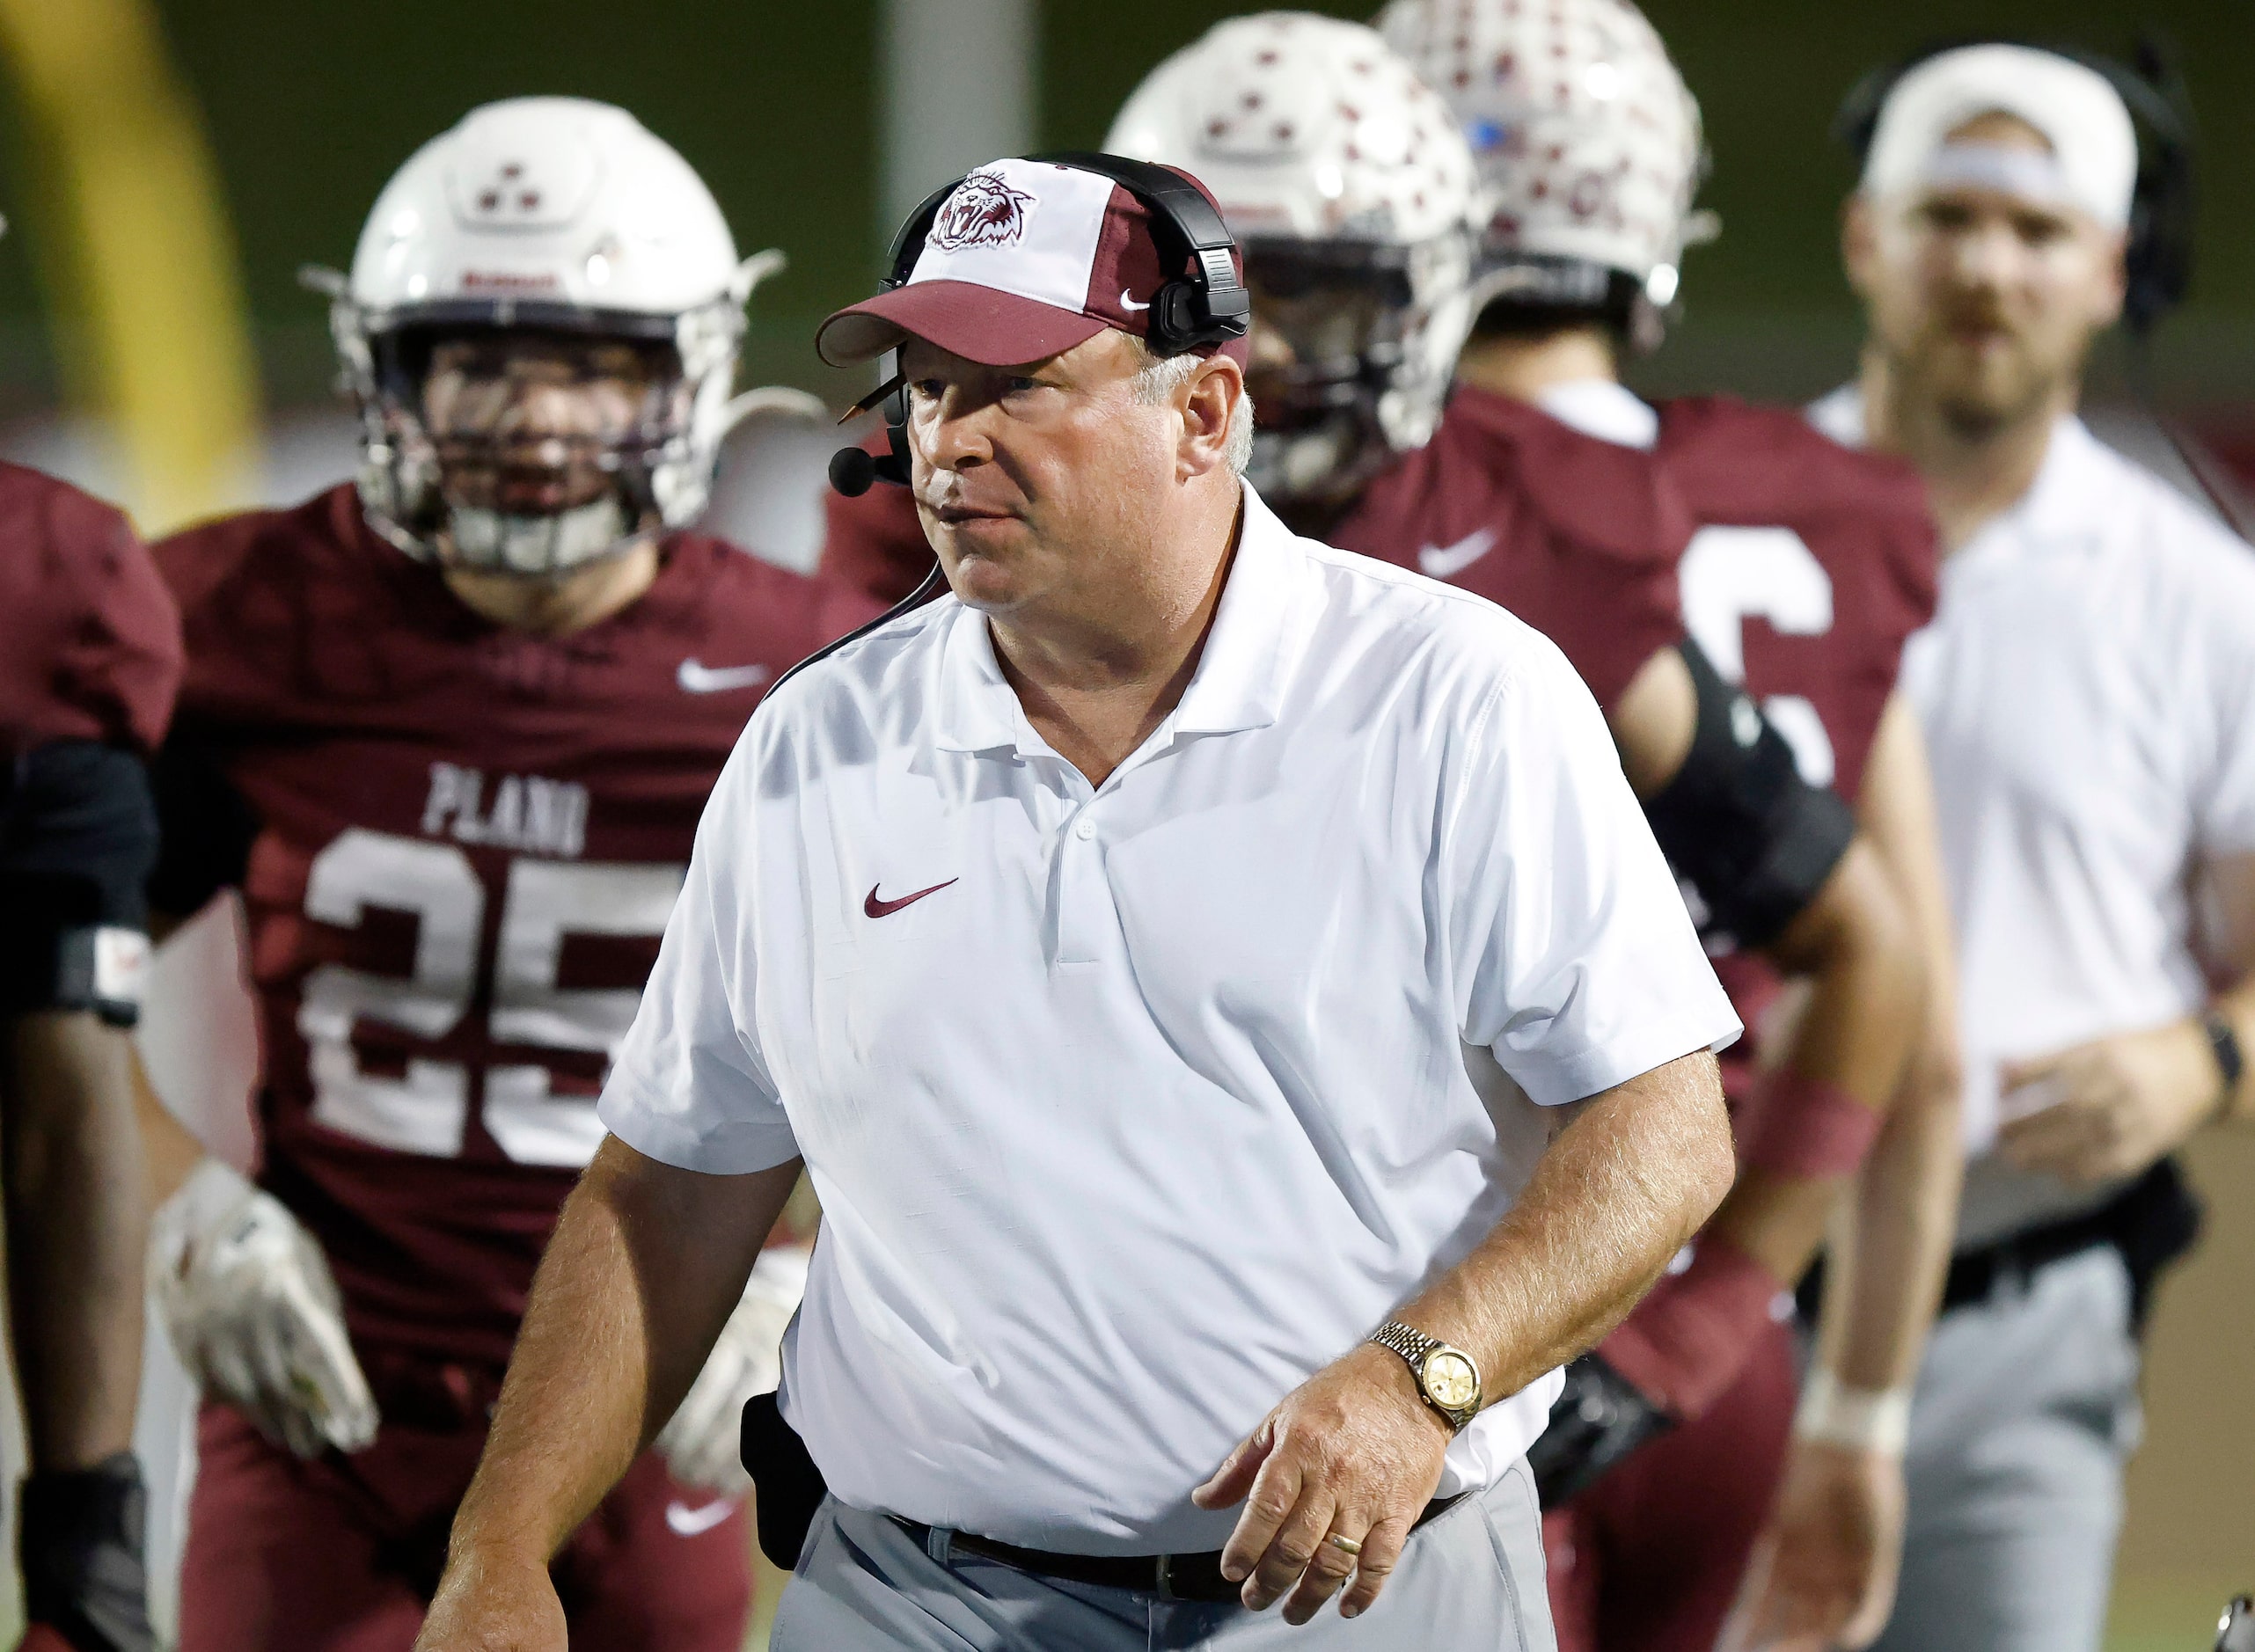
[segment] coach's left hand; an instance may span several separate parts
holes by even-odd
[[[2041,1084],[2058,1094],[2054,1102],[2002,1127],[1998,1147],[2008,1161],[2021,1169],[2046,1171],[2073,1184],[2084,1185],[2137,1174],[2178,1145],[2216,1114],[2222,1102],[2221,1076],[2207,1038],[2197,1021],[2186,1020],[2095,1041],[2041,1059],[2006,1064],[2000,1077],[2010,1107],[2012,1092]]]
[[[1792,1445],[1775,1511],[1756,1549],[1735,1607],[1717,1644],[1727,1652],[1855,1652],[1875,1641],[1891,1616],[1898,1580],[1907,1500],[1902,1463],[1893,1454],[1852,1450],[1821,1441],[1796,1441]]]
[[[1305,1624],[1351,1577],[1340,1604],[1343,1616],[1355,1617],[1374,1602],[1439,1482],[1451,1432],[1446,1422],[1424,1402],[1404,1360],[1385,1349],[1366,1343],[1310,1378],[1279,1404],[1192,1498],[1209,1510],[1247,1502],[1221,1560],[1224,1575],[1244,1583],[1242,1602],[1257,1611],[1286,1596],[1282,1615],[1292,1625]],[[1327,1539],[1334,1536],[1361,1546],[1358,1555]]]

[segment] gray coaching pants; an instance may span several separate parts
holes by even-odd
[[[1907,1469],[1909,1498],[1906,1553],[1896,1611],[1875,1652],[2099,1652],[2122,1505],[2122,1468],[2140,1433],[2137,1348],[2129,1330],[2129,1280],[2118,1253],[2103,1246],[2039,1269],[2023,1291],[2005,1287],[1988,1301],[1952,1310],[1936,1324],[1915,1393]]]
[[[772,1652],[877,1652],[881,1648],[912,1648],[919,1652],[1157,1652],[1175,1648],[1226,1648],[1227,1652],[1395,1652],[1431,1646],[1475,1652],[1557,1652],[1547,1602],[1539,1514],[1523,1461],[1486,1492],[1461,1502],[1414,1533],[1377,1604],[1357,1619],[1342,1619],[1332,1604],[1307,1626],[1292,1629],[1274,1607],[1256,1615],[1237,1605],[1166,1601],[1146,1594],[1042,1578],[977,1556],[956,1553],[943,1565],[889,1518],[827,1501],[816,1517],[773,1626]]]

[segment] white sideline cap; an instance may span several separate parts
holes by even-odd
[[[2109,230],[2122,230],[2128,223],[2137,171],[2137,144],[2131,117],[2120,96],[2102,74],[2067,56],[2030,47],[2002,43],[1969,46],[1939,54],[1906,72],[1885,100],[1866,158],[1861,187],[1873,197],[1923,186],[1967,184],[1993,188],[2033,201],[2079,209]],[[2025,122],[2050,143],[2048,155],[1990,143],[1950,142],[1950,133],[1980,115],[2002,113]]]

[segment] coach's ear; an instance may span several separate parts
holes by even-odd
[[[1246,407],[1246,418],[1250,416],[1242,370],[1234,359],[1218,352],[1204,359],[1176,395],[1184,422],[1176,473],[1181,481],[1220,469],[1232,470],[1230,434],[1241,406]]]

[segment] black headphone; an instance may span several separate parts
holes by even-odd
[[[1863,162],[1888,99],[1907,73],[1939,55],[1967,47],[1995,44],[2026,47],[2075,62],[2104,77],[2121,98],[2139,134],[2139,158],[2126,252],[2125,323],[2134,336],[2143,339],[2161,318],[2184,300],[2192,281],[2194,244],[2194,125],[2188,93],[2173,47],[2149,31],[2141,35],[2131,63],[2071,46],[2002,36],[1975,36],[1944,40],[1867,75],[1850,91],[1835,117],[1832,131]]]
[[[1168,356],[1243,338],[1249,330],[1251,302],[1233,260],[1237,243],[1217,209],[1198,188],[1175,172],[1145,161],[1094,151],[1058,151],[1026,157],[1029,161],[1066,166],[1107,178],[1140,201],[1149,211],[1162,270],[1189,268],[1191,274],[1168,278],[1152,297],[1146,318],[1148,347],[1157,355]],[[897,371],[852,409],[854,413],[882,406],[891,450],[880,457],[858,446],[839,450],[829,464],[829,479],[838,493],[858,498],[877,479],[905,486],[910,479],[906,389]],[[882,289],[889,292],[908,284],[938,212],[963,180],[958,178],[932,193],[910,215],[891,243]]]

